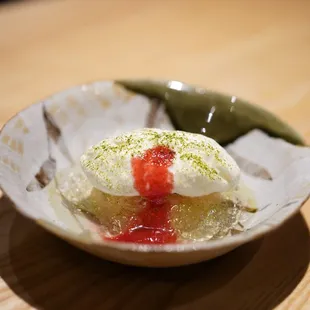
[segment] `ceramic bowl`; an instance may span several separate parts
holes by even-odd
[[[2,190],[14,203],[16,210],[54,234],[75,246],[105,259],[130,265],[154,267],[164,267],[185,265],[205,261],[226,253],[277,228],[297,211],[308,197],[310,189],[310,150],[295,131],[273,115],[236,97],[216,93],[175,81],[108,81],[96,82],[67,89],[30,106],[13,117],[4,126],[0,135],[0,185]],[[145,245],[104,241],[91,226],[88,219],[80,215],[73,215],[61,202],[60,196],[51,201],[48,191],[56,172],[68,167],[77,161],[86,148],[106,137],[142,127],[154,127],[168,129],[179,129],[209,135],[225,146],[241,167],[243,180],[253,189],[259,211],[243,222],[245,228],[244,232],[217,240],[202,242],[167,245]]]

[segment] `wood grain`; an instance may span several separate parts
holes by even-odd
[[[115,0],[89,1],[32,1],[28,0],[0,5],[0,125],[19,110],[52,93],[70,86],[98,79],[136,77],[172,78],[233,94],[257,103],[276,113],[297,129],[310,141],[310,22],[309,18],[310,4],[308,0],[283,1],[209,0],[176,1]],[[4,310],[29,309],[145,309],[299,309],[310,309],[310,236],[310,203],[305,204],[301,212],[275,232],[258,241],[250,243],[219,259],[198,265],[175,269],[155,270],[127,267],[100,260],[78,250],[55,238],[13,211],[9,201],[2,197],[0,204],[0,308]]]

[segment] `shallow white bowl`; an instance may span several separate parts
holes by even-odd
[[[73,162],[78,161],[80,156],[87,147],[110,135],[147,126],[150,119],[151,102],[149,98],[129,92],[109,81],[103,81],[71,88],[56,94],[23,110],[7,122],[0,133],[0,185],[3,191],[15,204],[17,211],[66,241],[86,251],[108,260],[137,266],[164,267],[185,265],[205,261],[226,253],[243,244],[259,237],[277,228],[297,211],[308,197],[310,189],[310,148],[293,146],[279,139],[271,138],[259,130],[255,130],[240,138],[227,148],[240,164],[243,171],[243,179],[255,192],[259,211],[248,220],[244,220],[245,232],[219,240],[194,243],[167,245],[147,245],[131,244],[103,241],[90,227],[85,219],[74,216],[61,203],[56,209],[49,199],[47,187],[40,189],[38,181],[43,170],[46,177],[53,176],[55,172],[67,167]],[[153,127],[172,129],[173,127],[162,105],[152,120]],[[258,173],[261,170],[271,176],[271,180]]]

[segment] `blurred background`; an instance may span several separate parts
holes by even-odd
[[[262,105],[282,116],[309,138],[308,119],[294,111],[297,105],[305,106],[309,99],[310,71],[309,57],[310,53],[310,1],[246,0],[130,0],[40,0],[24,0],[22,1],[2,1],[0,5],[0,121],[1,125],[18,110],[54,92],[73,85],[95,80],[125,77],[139,77],[170,78],[200,85],[239,96]]]

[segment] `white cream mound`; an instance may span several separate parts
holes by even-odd
[[[172,192],[185,196],[193,197],[207,195],[217,192],[226,192],[232,189],[238,184],[240,176],[240,169],[232,157],[216,142],[212,139],[199,134],[190,133],[179,131],[171,131],[145,128],[122,134],[116,137],[105,139],[90,148],[82,155],[81,160],[82,168],[92,185],[99,190],[112,195],[119,196],[138,196],[139,194],[135,188],[133,179],[131,162],[134,157],[142,157],[146,150],[159,146],[165,146],[175,152],[175,156],[169,170],[173,174],[174,184]]]

